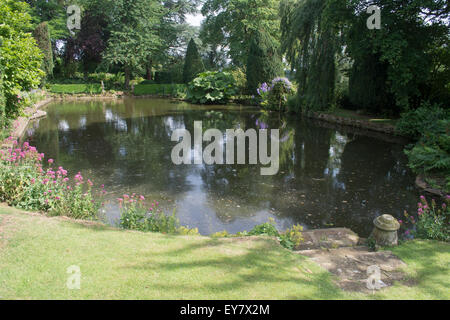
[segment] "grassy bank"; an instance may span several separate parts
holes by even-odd
[[[91,84],[87,83],[85,84],[54,84],[50,85],[49,92],[59,94],[79,94],[83,93],[88,94],[98,94],[102,93],[101,85],[99,84]]]
[[[277,242],[268,238],[215,239],[199,236],[171,236],[154,233],[145,233],[119,230],[94,223],[81,223],[62,218],[50,218],[24,212],[0,205],[0,298],[49,299],[70,299],[74,298],[93,299],[260,299],[328,299],[403,298],[448,299],[450,250],[448,244],[426,241],[417,241],[400,246],[394,250],[408,265],[408,283],[396,285],[373,295],[350,293],[342,291],[335,286],[331,275],[306,258],[282,248]],[[81,269],[81,290],[66,289],[67,268],[72,265],[78,265]]]

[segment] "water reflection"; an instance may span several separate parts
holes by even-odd
[[[389,213],[400,217],[404,209],[415,204],[417,196],[412,175],[407,169],[401,145],[333,128],[325,128],[306,120],[269,115],[250,108],[229,106],[203,107],[157,99],[127,99],[118,101],[55,103],[48,107],[48,117],[29,124],[27,140],[73,173],[80,171],[111,192],[110,199],[114,199],[126,192],[144,194],[147,199],[158,199],[169,212],[175,209],[182,224],[197,227],[204,235],[224,229],[233,232],[251,229],[255,224],[266,222],[269,217],[274,217],[280,230],[298,222],[309,228],[340,226],[350,227],[364,237],[370,232],[373,218],[382,213]],[[170,158],[171,150],[175,143],[170,140],[172,132],[180,127],[192,131],[196,120],[203,120],[203,129],[216,128],[222,131],[233,128],[249,129],[280,128],[280,169],[276,176],[260,176],[260,165],[173,165]],[[108,222],[114,223],[118,218],[118,208],[113,202],[106,206]]]

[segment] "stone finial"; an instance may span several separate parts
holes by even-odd
[[[375,240],[377,245],[384,246],[395,246],[398,242],[398,238],[397,231],[400,227],[400,223],[392,216],[387,214],[384,214],[374,219],[373,223],[375,227],[372,232],[372,235]]]

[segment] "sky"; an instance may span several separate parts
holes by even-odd
[[[204,17],[199,13],[200,14],[191,15],[187,15],[186,18],[187,23],[188,23],[194,26],[200,26],[201,22],[202,21]]]

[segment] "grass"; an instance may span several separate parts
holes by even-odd
[[[186,90],[186,86],[183,84],[140,84],[135,86],[134,91],[134,95],[138,96],[143,95],[176,95],[180,93],[184,93]]]
[[[284,249],[275,241],[267,237],[228,239],[216,239],[200,236],[171,236],[161,234],[119,230],[95,223],[81,223],[62,218],[48,218],[40,215],[28,213],[0,205],[0,297],[11,299],[329,299],[406,298],[449,299],[448,266],[450,261],[448,244],[428,241],[411,242],[395,249],[396,253],[409,264],[408,273],[412,285],[396,285],[373,295],[344,292],[335,286],[331,275],[307,258]],[[66,288],[67,277],[66,270],[70,265],[78,265],[81,269],[81,290],[70,290]]]
[[[102,92],[101,85],[99,84],[51,84],[50,87],[49,91],[53,93],[64,94],[78,94],[82,93],[91,94],[99,94]]]

